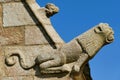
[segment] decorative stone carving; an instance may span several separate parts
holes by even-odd
[[[0,80],[53,80],[92,80],[90,74],[90,70],[89,66],[88,61],[93,58],[98,51],[105,45],[110,43],[114,40],[113,33],[114,35],[112,28],[110,28],[108,24],[104,23],[97,25],[96,26],[70,41],[70,42],[66,43],[61,39],[51,24],[49,17],[50,17],[57,13],[60,10],[53,4],[48,3],[45,7],[41,7],[37,4],[36,4],[35,0],[0,0],[0,53],[0,61],[1,59],[0,66]]]
[[[88,61],[95,56],[96,53],[105,45],[112,42],[114,40],[113,33],[112,29],[110,28],[108,24],[104,24],[102,23],[98,25],[91,29],[74,39],[70,42],[64,45],[56,50],[48,50],[50,51],[45,53],[39,52],[41,53],[37,52],[36,58],[35,56],[32,62],[31,60],[31,65],[27,64],[26,60],[25,53],[22,52],[25,50],[18,48],[13,48],[9,50],[9,51],[5,49],[8,53],[5,57],[6,63],[7,65],[11,66],[15,65],[15,61],[14,56],[17,56],[19,58],[19,62],[22,68],[25,69],[29,69],[33,68],[36,64],[39,65],[41,73],[46,73],[44,74],[50,73],[48,74],[52,73],[71,72],[79,72],[83,69],[85,64],[87,64]],[[35,49],[31,50],[30,51],[34,53],[34,51]],[[68,63],[73,63],[69,65]],[[24,49],[26,49],[25,46]],[[29,51],[26,53],[28,53]]]
[[[80,72],[80,70],[84,68],[81,68],[92,58],[93,58],[98,51],[105,45],[111,43],[114,39],[113,33],[114,35],[112,28],[110,28],[108,24],[104,24],[102,23],[98,25],[91,29],[74,39],[68,43],[64,45],[60,48],[54,51],[55,52],[51,52],[48,54],[49,53],[40,54],[37,58],[37,63],[39,63],[39,66],[42,72],[45,73],[49,73],[49,71],[53,73],[62,72],[69,70],[69,69],[75,72]],[[69,66],[64,66],[64,64],[70,63],[74,62],[75,62],[72,67],[72,69],[69,68]]]
[[[58,13],[59,9],[58,7],[57,7],[53,4],[50,3],[45,6],[46,10],[45,9],[46,13],[46,16],[49,17],[57,13]]]

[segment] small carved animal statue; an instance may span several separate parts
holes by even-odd
[[[69,66],[65,67],[64,68],[64,64],[74,63],[71,70],[77,72],[79,72],[82,68],[90,59],[94,57],[99,50],[105,45],[111,43],[114,39],[114,35],[113,37],[114,32],[113,32],[112,28],[110,28],[108,24],[104,23],[100,23],[100,24],[96,26],[79,36],[74,39],[70,42],[64,45],[60,48],[56,50],[54,50],[49,53],[40,54],[36,59],[36,62],[39,66],[42,73],[54,73],[67,71],[67,69],[65,69]]]
[[[46,16],[48,17],[52,16],[57,13],[59,12],[59,8],[53,4],[52,3],[48,3],[45,7]]]

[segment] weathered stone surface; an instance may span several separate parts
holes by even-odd
[[[14,0],[0,0],[0,2],[9,2]]]
[[[49,17],[50,17],[59,12],[59,8],[53,4],[49,3],[45,6],[46,10],[46,16]]]
[[[19,45],[24,43],[24,27],[11,27],[9,28],[5,28],[4,27],[3,32],[0,36],[1,39],[0,42],[1,45],[8,45],[8,44],[10,45],[13,44],[11,45],[15,44],[13,45],[18,44],[16,45],[20,44]]]
[[[54,77],[42,78],[34,76],[34,80],[72,80],[69,76],[61,77],[63,78],[59,77]]]
[[[44,37],[46,36],[48,36],[43,33],[45,32],[38,27],[42,27],[41,26],[37,27],[39,26],[26,26],[25,29],[25,44],[28,45],[32,45],[30,44],[34,45],[32,44],[36,45],[34,44],[40,44],[44,45],[45,44],[49,44],[46,38]]]
[[[89,65],[85,65],[97,52],[98,51],[105,45],[112,42],[114,38],[112,29],[106,24],[100,24],[86,32],[80,36],[77,37],[67,44],[62,40],[54,29],[50,21],[49,17],[50,17],[59,11],[58,7],[57,7],[53,4],[49,4],[44,7],[41,8],[35,1],[36,0],[0,0],[0,62],[0,80],[92,80],[90,76],[90,72]]]
[[[60,44],[64,44],[64,42],[59,36],[55,30],[51,28],[53,26],[49,25],[45,25],[47,33],[51,35],[50,36],[56,44],[59,43]],[[50,28],[50,29],[49,30],[49,28]]]
[[[9,66],[8,68],[7,64],[5,70],[6,68],[6,75],[9,76],[17,76],[15,77],[20,76],[26,76],[33,75],[34,74],[34,70],[30,69],[31,70],[25,70],[21,68],[19,63],[16,63],[15,66],[11,66],[13,67]],[[17,61],[17,58],[16,59]]]
[[[2,36],[0,36],[0,45],[3,45],[8,44],[8,38],[6,38]]]
[[[21,0],[13,0],[16,1],[23,1]]]
[[[2,5],[0,3],[0,33],[2,29],[1,30],[2,26]]]
[[[49,36],[52,40],[54,42],[57,44],[60,44],[60,45],[65,43],[64,42],[63,40],[62,40],[54,29],[50,21],[50,20],[46,15],[46,8],[40,8],[39,5],[36,4],[35,0],[30,0],[32,1],[28,0],[27,1],[27,2],[29,6],[37,18],[41,24],[43,28],[44,28],[47,33],[48,35],[49,33]],[[61,46],[57,45],[59,47]],[[32,4],[32,5],[31,6],[31,4]]]
[[[21,2],[17,2],[19,3],[11,3],[3,4],[3,26],[6,27],[16,26],[27,25],[32,25],[36,23],[34,22],[29,14],[24,6]]]
[[[5,60],[4,51],[3,53],[3,49],[0,45],[0,78],[1,78],[1,77],[6,75],[6,71],[4,63],[5,64],[4,58]],[[0,80],[1,80],[1,79],[0,79]]]
[[[0,0],[0,4],[2,2],[9,2],[18,1],[22,1],[20,0]]]
[[[49,47],[51,46],[4,46],[4,50],[6,59],[7,61],[6,63],[10,65],[14,65],[12,66],[7,66],[6,64],[6,71],[8,76],[19,76],[23,75],[21,76],[28,75],[38,75],[40,74],[36,74],[36,70],[32,69],[31,68],[35,66],[35,60],[37,55],[47,53],[53,49]],[[24,70],[27,69],[29,70]]]
[[[19,76],[15,76],[13,77],[4,77],[0,78],[0,80],[34,80],[32,76],[21,76],[17,77]]]
[[[75,63],[72,68],[71,71],[68,70],[68,72],[77,72],[78,74],[80,70],[81,73],[81,71],[84,67],[85,63],[86,65],[88,61],[95,56],[100,49],[107,44],[111,43],[112,41],[113,43],[114,38],[113,33],[114,35],[112,28],[110,28],[108,24],[104,24],[102,23],[98,25],[97,25],[91,29],[87,31],[81,35],[77,37],[68,43],[63,45],[60,49],[58,49],[50,54],[42,54],[42,55],[40,54],[37,58],[38,63],[40,63],[39,65],[40,69],[45,70],[41,72],[45,73],[49,73],[49,71],[54,71],[51,73],[57,73],[56,71],[60,72],[60,70],[64,72],[65,71],[67,71],[65,66],[64,68],[64,64],[75,62]],[[48,56],[50,55],[53,54],[53,56],[47,57]],[[41,61],[44,61],[44,63],[41,63]],[[41,57],[44,55],[45,57]],[[81,79],[77,79],[75,80],[79,80]],[[63,66],[61,66],[62,64]]]

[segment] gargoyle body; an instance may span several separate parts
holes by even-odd
[[[48,3],[45,7],[41,7],[37,4],[36,4],[35,0],[2,0],[4,1],[0,1],[0,2],[2,6],[0,6],[2,15],[0,16],[2,17],[1,30],[2,34],[0,35],[1,41],[1,46],[0,50],[1,54],[1,67],[0,71],[1,79],[13,79],[11,80],[20,79],[25,79],[36,80],[40,79],[51,80],[82,80],[91,80],[91,77],[89,73],[90,71],[89,65],[86,65],[90,59],[94,57],[97,52],[105,45],[112,42],[114,39],[113,34],[113,30],[108,26],[110,25],[102,23],[96,26],[79,36],[75,38],[71,41],[68,43],[66,43],[62,40],[54,29],[51,23],[50,18],[52,16],[57,13],[58,13],[59,9],[58,7],[53,4]],[[60,73],[60,75],[54,74],[50,74],[53,73]],[[12,22],[11,17],[14,17]],[[39,73],[39,69],[40,71],[42,73]],[[66,73],[63,72],[67,72],[67,76]]]
[[[108,24],[100,23],[100,24],[96,26],[79,36],[74,39],[70,42],[64,45],[60,48],[51,52],[48,54],[47,53],[41,54],[37,57],[36,61],[40,68],[42,73],[56,73],[63,72],[71,70],[77,72],[79,72],[82,68],[90,59],[94,57],[97,52],[105,45],[111,43],[114,39],[113,33],[114,35],[112,28],[110,28]],[[64,64],[68,64],[69,63],[73,63],[72,69],[68,69],[69,66],[64,66]]]

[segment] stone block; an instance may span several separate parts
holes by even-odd
[[[0,41],[1,45],[9,45],[7,44],[11,45],[18,44],[16,45],[20,44],[23,44],[24,42],[24,27],[11,27],[7,28],[4,28],[3,32],[0,37],[2,39]]]
[[[26,26],[25,29],[25,44],[28,45],[35,44],[33,45],[38,44],[48,44],[48,42],[45,37],[46,36],[48,35],[44,35],[44,31],[40,30],[41,29],[37,26]]]
[[[23,3],[22,5],[22,2],[18,2],[16,3],[9,3],[3,4],[3,26],[6,27],[16,26],[27,25],[34,25],[35,23],[28,12],[27,11]]]

